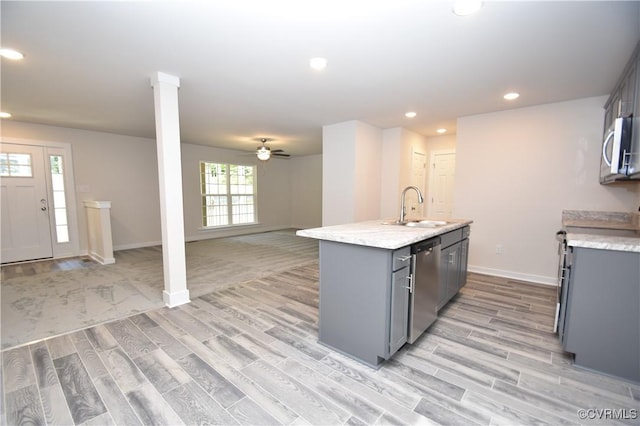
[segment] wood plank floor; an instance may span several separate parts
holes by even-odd
[[[0,423],[57,425],[84,424],[150,425],[203,424],[291,425],[378,424],[514,425],[527,424],[639,424],[633,413],[640,407],[640,387],[619,380],[574,368],[552,332],[555,289],[486,276],[470,274],[467,286],[441,313],[439,320],[413,345],[406,345],[394,358],[376,371],[317,344],[318,290],[318,264],[302,266],[196,298],[190,304],[171,309],[162,308],[2,352]],[[584,409],[594,419],[579,417]]]

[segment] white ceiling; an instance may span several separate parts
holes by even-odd
[[[640,1],[486,2],[479,14],[460,18],[451,13],[452,2],[427,0],[267,0],[104,2],[16,2],[0,1],[1,45],[22,51],[27,57],[20,62],[1,61],[1,110],[13,113],[13,120],[155,138],[153,99],[150,77],[158,70],[181,78],[179,95],[182,142],[245,150],[255,149],[257,136],[274,138],[271,147],[296,155],[321,153],[322,125],[357,119],[380,128],[404,127],[426,136],[434,136],[436,128],[445,127],[454,134],[456,117],[592,96],[609,94],[640,37]],[[307,61],[314,56],[325,56],[330,64],[324,72],[312,71]],[[508,104],[501,96],[512,89],[521,93],[521,98]],[[410,109],[419,114],[411,120],[403,116]]]

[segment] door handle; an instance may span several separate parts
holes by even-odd
[[[603,144],[603,151],[602,149],[603,158],[607,166],[611,166],[611,160],[607,156],[607,148],[609,143],[614,135],[615,131],[611,131],[607,136]]]

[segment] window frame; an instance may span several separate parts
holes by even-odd
[[[258,193],[257,170],[257,166],[253,164],[245,164],[211,161],[201,160],[199,163],[200,204],[201,212],[200,219],[201,229],[207,230],[211,230],[234,227],[250,226],[259,224],[258,219],[257,199]],[[205,179],[206,167],[210,164],[220,165],[225,167],[225,174],[226,178],[224,194],[206,193],[206,183]],[[232,167],[251,168],[252,184],[252,193],[248,194],[244,193],[231,193],[231,187],[233,186],[231,176]],[[226,203],[226,224],[212,225],[207,225],[208,217],[207,213],[208,207],[207,201],[210,197],[225,197]],[[234,206],[241,206],[246,204],[233,204],[234,197],[245,197],[247,196],[252,198],[253,216],[253,221],[247,222],[233,223],[234,219]]]

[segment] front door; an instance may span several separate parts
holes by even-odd
[[[35,146],[1,143],[0,148],[0,184],[1,244],[0,261],[4,263],[53,257],[46,178],[46,172],[43,147]]]

